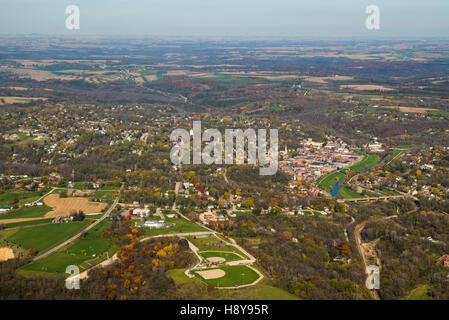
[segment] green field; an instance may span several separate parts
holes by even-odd
[[[430,287],[429,285],[420,285],[411,292],[407,299],[410,300],[429,300],[428,291]]]
[[[79,267],[81,272],[99,263],[104,260],[109,256],[110,258],[117,251],[118,247],[114,245],[110,239],[103,237],[103,232],[110,226],[110,222],[104,220],[95,227],[87,232],[83,237],[78,239],[67,247],[44,258],[38,260],[21,268],[22,272],[28,275],[32,275],[33,272],[44,273],[56,273],[61,274],[65,273],[66,267],[70,265],[75,265]]]
[[[32,202],[40,198],[40,197],[45,193],[36,191],[34,192],[8,191],[1,194],[0,195],[0,206],[10,205],[9,204],[14,201],[13,200],[17,199],[19,204],[23,204],[27,202]]]
[[[165,221],[169,223],[175,223],[175,226],[170,228],[152,229],[143,229],[142,233],[146,236],[151,236],[163,234],[176,233],[201,232],[209,231],[198,225],[183,218],[175,219],[167,218],[166,216]]]
[[[216,290],[214,293],[214,299],[235,300],[299,300],[299,298],[281,289],[265,284],[268,280],[264,279],[254,286],[239,289],[229,290]],[[204,283],[196,277],[192,278],[187,277],[184,273],[185,269],[171,269],[166,272],[166,275],[174,280],[177,286],[181,286],[192,283],[198,283],[205,287]]]
[[[214,299],[235,300],[299,300],[299,298],[281,289],[265,284],[266,279],[264,279],[256,285],[250,287],[232,290],[216,290],[214,293]],[[196,277],[192,278],[187,277],[184,273],[185,269],[171,269],[166,272],[166,275],[174,280],[177,286],[182,286],[191,283],[198,283],[204,286],[204,283]]]
[[[449,116],[449,112],[444,110],[432,110],[428,111],[428,115],[429,114],[436,116]]]
[[[7,238],[6,240],[17,244],[26,249],[34,248],[40,252],[55,246],[60,243],[70,238],[89,224],[89,221],[83,220],[85,221],[79,222],[63,223],[42,225],[28,228],[22,228]]]
[[[329,174],[320,179],[318,183],[319,188],[320,188],[328,192],[330,192],[332,188],[339,180],[345,176],[345,174],[341,171],[337,171]]]
[[[348,170],[353,171],[360,171],[368,167],[371,167],[375,165],[379,162],[380,158],[380,156],[376,154],[365,154],[365,156],[363,160],[349,167]]]
[[[6,214],[1,214],[0,216],[0,220],[10,219],[27,218],[43,217],[44,215],[52,209],[51,207],[44,205],[40,206],[26,207],[22,207],[18,209],[11,210],[10,213]]]
[[[43,219],[26,221],[14,223],[6,224],[4,225],[8,228],[13,228],[25,226],[30,226],[42,224],[47,224],[52,222],[53,218],[48,218],[50,219]],[[0,223],[1,225],[1,221]]]
[[[360,194],[354,191],[348,187],[344,185],[340,187],[339,193],[342,198],[360,198],[365,196],[362,194]]]
[[[205,258],[217,257],[221,257],[223,258],[227,261],[236,261],[246,259],[246,258],[238,256],[237,254],[229,252],[206,251],[204,252],[199,252],[199,255]]]
[[[252,283],[258,279],[259,275],[253,270],[248,267],[243,265],[237,266],[226,266],[226,265],[218,268],[208,269],[206,270],[220,269],[226,272],[226,275],[220,278],[214,279],[204,279],[199,275],[195,271],[196,276],[200,278],[203,282],[209,285],[216,287],[230,287],[239,286]]]
[[[94,198],[99,199],[105,198],[105,199],[109,200],[113,200],[114,198],[115,191],[100,191],[102,190],[95,192]]]

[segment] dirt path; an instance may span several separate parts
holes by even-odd
[[[378,219],[369,219],[362,222],[357,225],[354,230],[354,235],[356,242],[357,248],[362,258],[363,263],[367,274],[369,274],[370,267],[368,261],[368,256],[371,256],[376,259],[380,266],[380,261],[377,256],[374,249],[378,241],[375,240],[369,243],[363,243],[361,240],[361,233],[364,228],[368,222],[371,222],[381,220],[388,220],[393,219],[399,217],[397,214],[392,216],[385,217]],[[380,300],[379,293],[375,290],[370,290],[372,297],[376,300]],[[418,207],[405,213],[402,215],[407,215],[418,211],[419,209]]]
[[[345,226],[344,231],[346,241],[349,242],[349,239],[347,229],[355,222],[355,218],[347,214],[345,215],[349,217],[350,217],[351,221],[349,224]]]

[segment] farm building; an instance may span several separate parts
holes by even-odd
[[[0,206],[0,213],[6,213],[10,211],[11,209],[11,207],[7,206]]]

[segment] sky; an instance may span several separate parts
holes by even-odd
[[[192,36],[322,37],[405,37],[410,38],[449,37],[449,0],[218,0],[0,0],[0,34],[29,34],[108,35]],[[368,15],[364,11],[368,5],[378,5],[380,12],[380,30],[369,30],[364,26]],[[68,5],[77,5],[80,10],[80,30],[67,30],[65,23],[67,16],[65,10]]]

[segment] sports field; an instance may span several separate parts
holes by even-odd
[[[215,299],[236,300],[299,300],[299,298],[282,289],[267,284],[268,280],[264,279],[254,286],[252,286],[234,290],[217,290],[213,293]],[[198,277],[188,278],[184,273],[185,269],[171,269],[166,272],[166,275],[174,280],[177,286],[183,287],[181,286],[197,283],[206,286]]]
[[[247,259],[245,257],[241,257],[238,255],[234,253],[229,252],[213,251],[206,251],[204,252],[199,252],[199,255],[205,258],[213,258],[217,257],[222,258],[226,261],[235,261]]]
[[[213,236],[208,236],[210,237],[198,238],[194,239],[193,237],[187,237],[187,239],[191,242],[198,248],[200,252],[209,251],[215,252],[220,251],[224,251],[228,252],[235,253],[243,257],[237,260],[248,259],[242,252],[235,247],[222,242],[217,238]]]
[[[209,285],[216,287],[234,287],[253,283],[260,277],[255,271],[248,267],[243,265],[241,266],[220,266],[219,268],[207,269],[207,271],[214,270],[221,270],[225,273],[222,277],[211,279],[206,279],[199,274],[198,275],[198,271],[193,272],[204,282]]]

